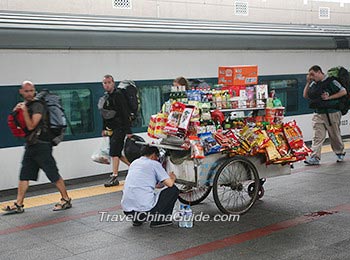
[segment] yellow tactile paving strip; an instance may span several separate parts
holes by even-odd
[[[115,192],[122,191],[124,183],[125,182],[121,181],[119,186],[112,187],[106,188],[102,184],[97,186],[92,186],[84,188],[69,190],[69,195],[73,200],[83,198],[95,196]],[[60,199],[60,194],[57,192],[50,194],[30,197],[26,198],[24,204],[25,208],[29,208],[33,207],[40,206],[57,203]],[[332,151],[332,150],[330,145],[326,145],[322,147],[322,153],[327,153]],[[4,207],[5,205],[9,205],[13,203],[13,201],[2,202],[0,209]],[[350,141],[344,141],[345,149],[350,149]]]
[[[332,152],[331,146],[330,145],[326,145],[322,147],[322,153],[325,153]],[[350,147],[350,141],[344,141],[344,145],[345,149],[349,149]]]
[[[109,187],[107,188],[103,186],[103,184],[96,186],[90,186],[90,187],[68,190],[69,195],[73,200],[83,198],[89,197],[116,192],[123,190],[124,182],[125,181],[121,181],[119,186]],[[28,208],[50,204],[54,204],[60,201],[60,194],[57,192],[50,194],[30,197],[26,198],[24,202],[25,208]],[[10,201],[2,202],[0,209],[1,209],[7,205],[11,205],[15,201]]]

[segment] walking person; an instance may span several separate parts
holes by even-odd
[[[312,119],[313,132],[312,147],[313,151],[308,159],[303,162],[307,165],[319,165],[321,158],[321,149],[326,137],[327,131],[332,149],[337,157],[337,162],[341,162],[344,160],[345,152],[340,130],[341,116],[342,116],[341,112],[337,107],[337,103],[341,97],[347,95],[346,89],[337,81],[328,77],[328,76],[324,74],[320,66],[315,65],[310,68],[306,79],[307,81],[303,94],[304,98],[309,99],[310,106],[315,109]]]
[[[35,87],[33,83],[29,81],[24,81],[19,91],[24,99],[24,102],[18,103],[13,110],[22,109],[27,131],[25,138],[26,139],[25,150],[22,162],[22,167],[20,171],[17,199],[13,205],[6,206],[3,210],[9,213],[24,213],[24,200],[26,192],[29,186],[29,180],[36,181],[38,177],[39,168],[43,170],[50,181],[55,184],[61,195],[61,199],[59,203],[57,203],[53,209],[55,211],[68,209],[72,207],[71,198],[69,198],[64,181],[60,175],[54,158],[52,155],[52,135],[50,132],[48,117],[48,112],[44,105],[39,101],[35,101]]]
[[[124,213],[133,216],[133,226],[139,226],[148,219],[148,216],[154,216],[154,217],[150,224],[151,227],[159,227],[172,225],[172,214],[174,206],[179,194],[178,188],[174,185],[176,178],[175,173],[167,173],[159,161],[159,151],[157,147],[144,146],[141,152],[141,157],[131,163],[128,174],[125,181],[122,200],[121,203]],[[155,192],[155,188],[163,187],[162,186],[166,187],[160,192]]]
[[[126,136],[131,137],[131,121],[128,115],[130,115],[127,102],[121,90],[116,88],[114,78],[110,75],[105,75],[102,82],[103,87],[105,91],[105,95],[100,100],[98,105],[102,116],[103,124],[102,136],[109,136],[110,148],[109,154],[112,159],[112,165],[113,171],[110,177],[104,185],[106,187],[116,186],[119,185],[118,177],[118,173],[120,161],[124,162],[128,167],[130,164],[127,158],[122,153]]]

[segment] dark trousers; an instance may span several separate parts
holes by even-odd
[[[150,213],[155,214],[161,214],[168,215],[172,214],[174,206],[179,194],[179,192],[178,188],[174,185],[171,187],[169,187],[162,191],[161,192],[158,199],[157,204],[151,209]]]
[[[143,222],[147,220],[147,216],[148,214],[153,215],[171,215],[173,211],[174,205],[178,198],[179,192],[178,188],[174,185],[174,186],[166,188],[167,189],[162,190],[160,194],[156,205],[148,212],[136,212],[138,211],[123,212],[127,215],[132,215],[134,220],[132,221],[135,222]]]

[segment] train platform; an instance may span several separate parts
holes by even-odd
[[[119,187],[103,188],[103,180],[76,186],[69,186],[69,193],[72,198],[73,208],[64,211],[52,212],[53,205],[60,199],[59,194],[49,189],[30,191],[25,202],[25,213],[12,215],[0,215],[0,259],[63,259],[70,260],[93,259],[256,259],[291,259],[350,259],[350,142],[346,141],[347,154],[343,162],[337,163],[329,145],[323,146],[321,166],[305,166],[303,162],[294,164],[291,175],[270,178],[264,183],[265,193],[263,198],[257,201],[250,211],[240,217],[227,221],[218,218],[214,221],[215,216],[222,215],[216,206],[211,195],[200,204],[192,207],[194,214],[210,214],[210,221],[195,221],[193,228],[180,228],[176,225],[159,228],[152,228],[146,223],[138,227],[132,226],[131,222],[118,221],[123,214],[120,204],[122,194],[123,182]],[[1,207],[13,201],[15,194],[1,197]]]

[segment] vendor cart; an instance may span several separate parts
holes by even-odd
[[[183,204],[196,205],[206,199],[212,190],[215,203],[221,212],[228,214],[244,214],[252,207],[257,199],[261,199],[264,194],[264,189],[263,185],[267,177],[286,175],[291,173],[290,165],[266,165],[266,160],[264,155],[250,156],[231,156],[228,154],[218,153],[209,155],[202,159],[191,159],[190,151],[181,148],[176,146],[157,144],[150,144],[163,149],[163,162],[168,172],[174,172],[177,177],[176,183],[180,191],[179,199]]]

